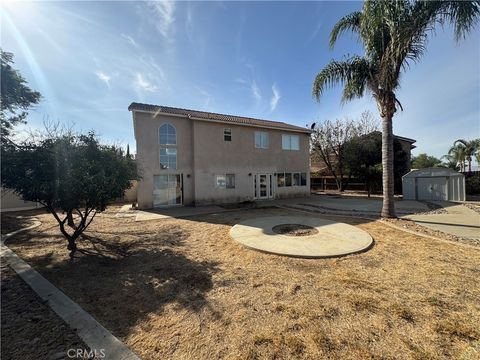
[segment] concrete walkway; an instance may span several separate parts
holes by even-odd
[[[450,206],[444,206],[445,204],[441,203],[441,204],[447,212],[446,214],[428,214],[424,215],[418,214],[408,215],[404,217],[412,220],[419,225],[427,227],[433,230],[439,231],[456,236],[461,237],[480,240],[480,214],[462,205],[453,205],[449,203],[446,204]]]
[[[201,206],[197,207],[189,206],[174,207],[168,208],[160,208],[149,210],[132,210],[130,204],[122,206],[119,211],[115,216],[118,217],[133,217],[137,221],[143,221],[164,219],[173,218],[182,218],[201,215],[206,215],[228,211],[230,211],[222,207],[213,205],[211,206]]]
[[[146,211],[141,210],[137,211],[136,221],[140,221],[155,220],[169,218],[182,218],[201,215],[206,215],[210,214],[223,212],[228,211],[220,206],[215,206],[203,206],[195,207],[191,206],[179,207],[175,207],[162,209],[158,209]]]
[[[343,256],[367,250],[373,245],[373,239],[368,233],[354,226],[325,219],[303,216],[276,216],[250,219],[232,227],[230,234],[235,241],[249,248],[273,254],[295,257],[308,258],[319,258]],[[271,228],[282,224],[297,224],[309,226],[317,230],[318,234],[305,236],[297,236],[281,235],[274,232]]]

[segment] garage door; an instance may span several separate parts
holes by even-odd
[[[447,177],[429,177],[427,178],[417,178],[417,195],[418,200],[448,200],[447,187]]]

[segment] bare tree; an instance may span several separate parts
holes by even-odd
[[[344,160],[344,156],[345,146],[351,139],[368,134],[379,129],[379,121],[368,111],[364,111],[358,120],[348,119],[336,119],[335,121],[327,120],[313,128],[312,139],[312,158],[323,162],[330,173],[334,178],[339,191],[344,191],[348,184],[350,175],[346,176],[346,168]]]

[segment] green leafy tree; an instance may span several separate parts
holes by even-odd
[[[58,222],[61,232],[67,240],[67,246],[72,260],[77,249],[76,240],[89,226],[97,213],[104,211],[110,202],[123,196],[125,191],[132,186],[130,181],[138,178],[135,162],[129,157],[123,155],[118,147],[106,145],[102,145],[93,133],[86,135],[77,135],[69,133],[59,135],[49,136],[38,141],[25,142],[21,146],[11,147],[2,154],[1,170],[2,174],[1,185],[11,189],[25,200],[37,202],[43,205],[54,217]],[[69,228],[65,226],[69,218],[75,221],[74,226]]]
[[[344,157],[344,163],[348,170],[349,176],[365,182],[369,197],[373,189],[377,188],[381,189],[382,163],[382,133],[375,131],[365,135],[356,137],[352,139],[345,145]],[[409,171],[408,160],[408,155],[403,149],[399,140],[394,139],[394,166],[395,170],[394,174],[395,188],[395,193],[401,193],[402,185],[401,178]]]
[[[373,188],[381,178],[381,167],[377,166],[381,163],[381,135],[376,132],[363,136],[359,136],[352,139],[346,144],[344,153],[345,157],[344,161],[348,169],[349,174],[360,181],[364,181],[368,192],[368,196],[370,197]]]
[[[467,162],[468,166],[468,172],[471,173],[471,166],[473,157],[476,157],[478,162],[478,158],[480,151],[480,139],[468,140],[460,139],[455,141],[453,147],[452,146],[453,151],[458,151],[461,155],[458,157],[463,156],[462,163]],[[465,172],[465,165],[463,170]]]
[[[313,86],[313,96],[319,101],[326,88],[343,83],[343,102],[364,96],[367,92],[371,93],[376,101],[382,120],[383,211],[382,217],[395,217],[394,200],[394,169],[393,160],[394,152],[393,143],[392,120],[397,108],[402,108],[395,94],[399,87],[401,74],[411,63],[419,60],[425,52],[428,36],[435,34],[435,26],[452,22],[456,40],[463,38],[476,24],[480,15],[480,3],[476,1],[412,1],[408,0],[384,1],[366,0],[361,11],[354,12],[342,18],[334,27],[330,36],[330,46],[333,47],[339,35],[348,31],[356,33],[364,48],[364,56],[354,56],[343,61],[332,61],[321,70],[316,77]]]
[[[41,96],[39,92],[34,91],[29,88],[26,81],[19,72],[12,67],[13,61],[13,54],[4,51],[0,49],[0,62],[1,66],[0,83],[1,94],[0,115],[1,128],[0,133],[2,146],[10,144],[10,139],[14,126],[24,122],[30,108],[34,105],[39,103]]]
[[[442,165],[442,161],[434,156],[430,156],[425,153],[423,153],[416,156],[412,157],[411,163],[411,167],[414,169],[419,169],[431,167],[441,167]]]

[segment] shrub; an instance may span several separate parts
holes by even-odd
[[[466,194],[469,195],[480,195],[480,174],[476,174],[466,178]]]

